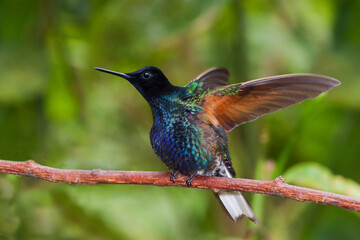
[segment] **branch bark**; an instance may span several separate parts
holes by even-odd
[[[187,187],[186,182],[186,177],[180,177],[175,180],[175,184],[169,180],[169,173],[163,172],[120,171],[106,170],[97,169],[91,170],[68,170],[58,169],[40,165],[31,160],[24,162],[20,162],[0,160],[0,173],[32,177],[41,179],[52,182],[58,182],[70,184],[81,184],[85,185],[104,184],[136,184],[162,186],[172,186]],[[272,181],[264,181],[235,178],[231,179],[227,178],[215,177],[198,176],[193,179],[191,186],[192,188],[211,189],[215,191],[223,190],[228,191],[239,191],[277,196],[291,199],[303,202],[311,202],[325,205],[329,205],[360,212],[360,199],[355,198],[333,193],[327,192],[286,184],[284,179],[281,176]]]

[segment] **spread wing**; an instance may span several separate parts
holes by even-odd
[[[189,94],[198,94],[208,89],[212,89],[225,86],[227,84],[229,76],[229,72],[224,68],[215,67],[207,70],[202,73],[195,79],[186,85],[184,86],[189,90]]]
[[[317,96],[327,91],[340,84],[338,80],[326,76],[311,74],[288,74],[259,79],[237,84],[230,85],[220,88],[204,92],[202,97],[197,99],[204,109],[206,117],[211,120],[214,124],[220,124],[226,131],[230,131],[237,126],[254,120],[265,114],[270,113],[289,106]]]

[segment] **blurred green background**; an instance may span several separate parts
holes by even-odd
[[[183,85],[211,66],[223,66],[230,70],[232,83],[285,73],[308,72],[328,75],[340,80],[342,85],[319,97],[239,127],[231,133],[231,148],[233,163],[239,177],[262,179],[273,179],[281,174],[289,183],[344,194],[360,198],[360,78],[360,1],[283,1],[209,1],[163,1],[92,1],[78,0],[58,1],[2,0],[0,6],[0,159],[20,161],[32,159],[41,164],[58,168],[131,170],[146,171],[168,171],[152,151],[148,135],[152,122],[151,112],[144,99],[127,81],[95,71],[92,67],[101,67],[129,73],[149,64],[161,68],[174,84]],[[210,191],[180,188],[164,188],[148,186],[120,185],[74,186],[52,183],[30,178],[2,175],[0,179],[0,239],[356,239],[360,234],[360,214],[332,207],[261,195],[246,195],[261,224],[256,225],[244,219],[234,224],[224,212]]]

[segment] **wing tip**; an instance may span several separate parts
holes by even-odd
[[[284,81],[288,81],[290,77],[290,79],[292,79],[296,78],[304,80],[312,80],[317,79],[317,81],[322,80],[325,82],[322,82],[327,84],[325,85],[329,85],[333,87],[340,85],[341,83],[340,81],[332,77],[327,76],[318,74],[308,73],[291,73],[293,74],[289,74],[277,75],[269,77],[261,78],[242,83],[243,86],[255,84],[253,83],[262,83],[277,80]]]
[[[332,77],[324,75],[316,74],[311,74],[307,73],[309,74],[303,74],[310,77],[317,77],[317,78],[325,80],[327,83],[333,87],[339,86],[341,83],[340,81]]]

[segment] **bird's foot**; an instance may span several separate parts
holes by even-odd
[[[186,183],[189,188],[191,185],[191,183],[193,179],[196,175],[197,174],[192,174],[186,179]]]
[[[170,181],[174,183],[176,182],[173,180],[177,178],[176,173],[172,171],[170,174]]]

